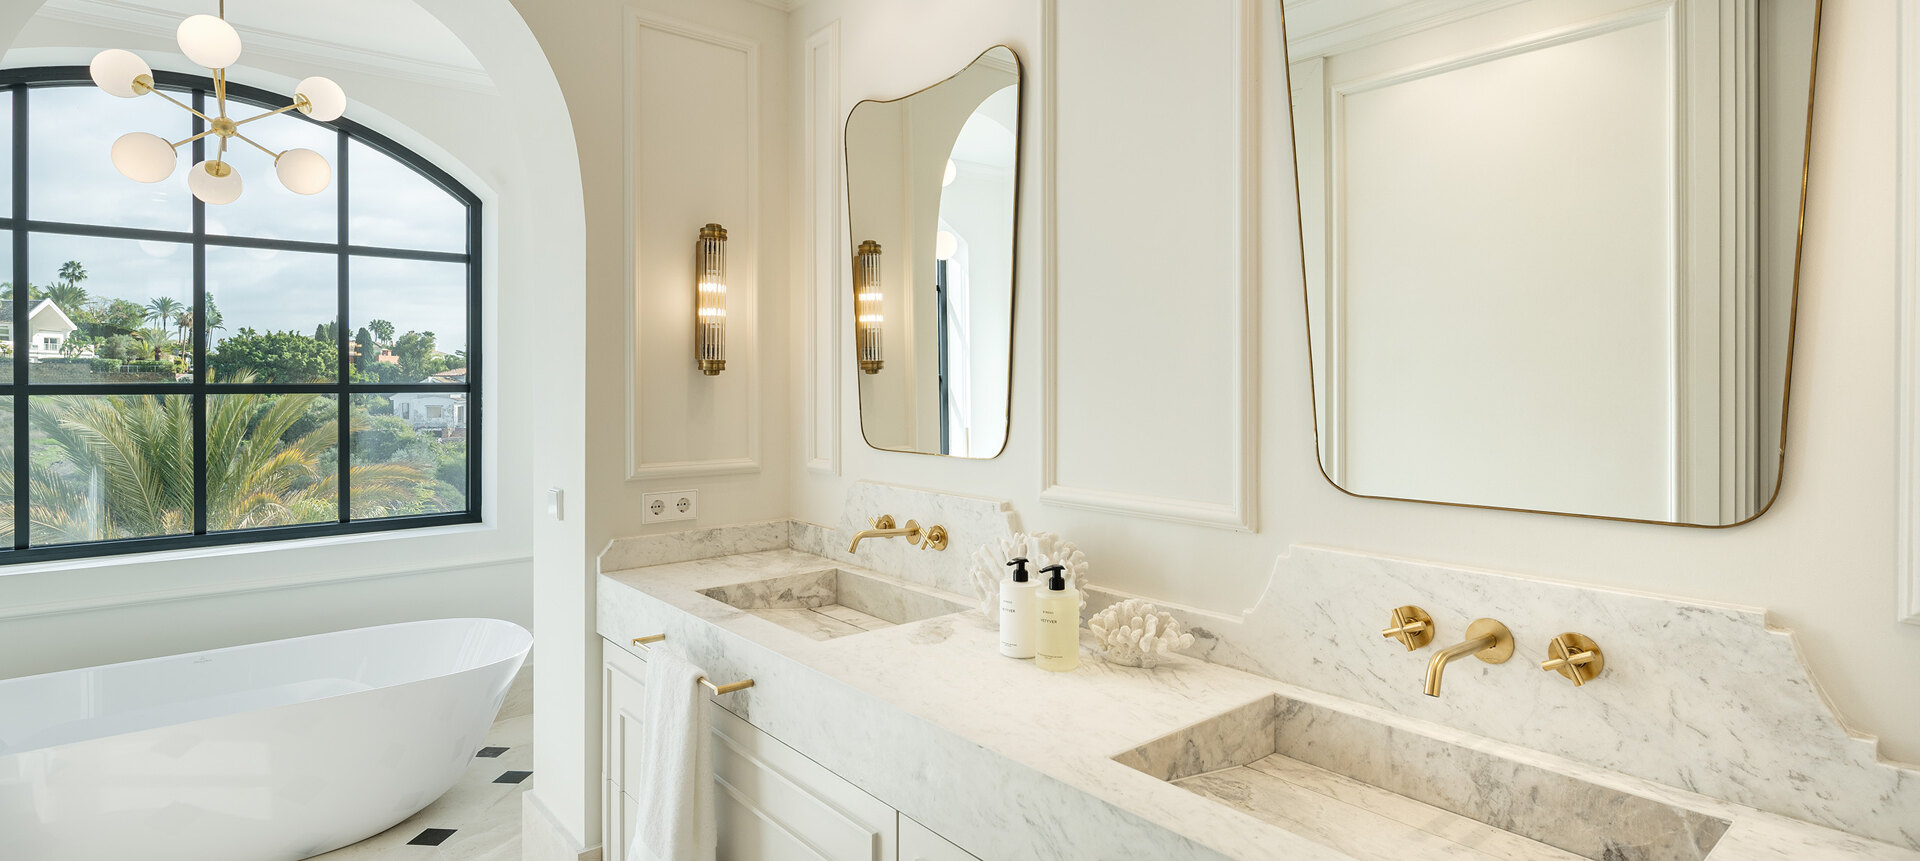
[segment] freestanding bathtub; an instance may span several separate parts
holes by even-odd
[[[295,861],[364,839],[404,820],[448,791],[479,749],[532,642],[528,631],[510,622],[485,619],[448,619],[374,627],[0,681],[0,858],[17,861]]]

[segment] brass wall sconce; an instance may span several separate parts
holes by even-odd
[[[881,273],[881,245],[873,240],[866,240],[859,245],[854,264],[854,277],[857,355],[860,371],[867,374],[877,374],[883,367],[882,337],[884,321]]]
[[[696,357],[700,371],[707,376],[716,376],[725,369],[727,298],[725,265],[726,231],[720,224],[708,223],[700,231],[696,262],[697,282],[695,333]]]

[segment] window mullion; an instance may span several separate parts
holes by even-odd
[[[338,520],[342,523],[351,522],[352,410],[349,310],[350,301],[349,284],[350,261],[349,250],[349,192],[350,174],[348,135],[344,130],[337,133],[336,173],[337,259],[337,343],[338,349],[336,373],[338,420],[337,476]]]
[[[29,369],[29,352],[22,348],[23,334],[27,331],[28,307],[25,295],[28,291],[28,234],[24,228],[16,228],[12,234],[13,270],[9,277],[16,286],[11,324],[13,391],[13,458],[14,549],[28,548],[31,526],[30,420],[26,386]],[[13,87],[12,146],[12,188],[11,215],[18,223],[27,219],[28,127],[28,88],[24,85]]]
[[[192,261],[193,343],[192,387],[194,434],[194,535],[205,535],[208,531],[208,480],[207,427],[209,410],[207,357],[208,335],[206,326],[207,282],[206,204],[196,197],[191,199],[192,213]],[[196,166],[205,156],[205,138],[193,142],[193,161]],[[205,91],[193,90],[195,110],[205,114]],[[196,115],[192,120],[194,134],[202,132],[203,121]]]

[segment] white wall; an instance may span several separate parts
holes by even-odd
[[[1272,561],[1294,543],[1322,544],[1772,609],[1777,624],[1797,630],[1806,656],[1841,712],[1861,730],[1882,734],[1887,756],[1920,761],[1920,686],[1886,681],[1920,678],[1920,629],[1894,621],[1893,227],[1894,7],[1889,0],[1828,1],[1785,483],[1773,511],[1746,527],[1700,530],[1357,499],[1343,495],[1318,474],[1306,363],[1300,254],[1275,4],[1246,0],[1162,4],[1138,0],[812,0],[793,14],[793,105],[842,111],[863,97],[886,97],[964,66],[984,46],[1007,42],[1033,73],[1023,210],[1011,443],[1001,459],[979,462],[877,452],[860,443],[846,345],[851,328],[832,314],[830,294],[795,293],[793,391],[800,435],[792,479],[795,516],[835,523],[847,482],[865,478],[1011,499],[1028,527],[1061,531],[1089,552],[1096,581],[1165,600],[1229,611],[1249,606],[1265,587]],[[796,184],[796,289],[840,289],[822,264],[839,239],[804,223],[829,203]],[[794,169],[818,182],[832,176],[824,143],[833,117],[795,116],[793,147],[815,157]],[[1252,176],[1235,149],[1245,122],[1258,132]],[[1257,64],[1235,63],[1236,47],[1250,31],[1261,48]],[[1042,205],[1056,195],[1058,243],[1049,250]],[[1258,337],[1235,339],[1233,308],[1246,308]],[[1249,220],[1259,241],[1247,257],[1234,245]],[[1233,192],[1243,179],[1259,192],[1251,209]],[[1044,422],[1048,385],[1057,393],[1058,421]],[[1049,329],[1057,329],[1058,368],[1045,361]],[[1056,86],[1059,112],[1050,120],[1040,111]],[[1233,429],[1253,427],[1253,447],[1238,446]],[[1050,146],[1057,147],[1058,170],[1045,168]],[[1253,295],[1240,295],[1249,262]],[[1057,26],[1042,23],[1057,3]]]
[[[483,383],[484,405],[484,525],[0,568],[0,677],[11,676],[405,620],[469,615],[505,618],[532,627],[531,401],[534,394],[532,364],[502,348],[497,309],[531,303],[535,286],[552,277],[554,250],[502,238],[526,235],[527,158],[526,141],[492,133],[490,111],[514,86],[511,82],[492,92],[393,81],[366,71],[281,60],[255,50],[231,76],[234,81],[287,93],[299,78],[319,73],[337,79],[350,95],[350,116],[419,152],[481,195],[486,228],[483,260],[484,350],[490,360]],[[0,42],[12,42],[4,65],[86,64],[103,47],[135,49],[157,68],[192,71],[170,38],[139,30],[105,27],[42,16],[16,24],[0,19]]]
[[[580,847],[599,843],[599,640],[594,628],[594,559],[613,537],[784,517],[788,508],[787,394],[782,389],[787,343],[785,280],[788,274],[784,88],[787,18],[780,10],[745,0],[697,3],[662,0],[516,0],[517,7],[548,57],[564,95],[584,186],[586,265],[584,303],[552,309],[576,326],[579,376],[560,381],[581,387],[583,402],[570,417],[543,416],[584,449],[553,456],[582,472],[565,528],[538,549],[536,612],[542,631],[565,630],[542,639],[536,693],[539,802]],[[727,371],[715,379],[695,371],[691,338],[692,257],[699,227],[715,220],[729,228],[729,335]],[[701,511],[698,521],[640,525],[643,492],[697,489]]]

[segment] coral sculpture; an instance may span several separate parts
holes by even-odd
[[[1150,668],[1168,660],[1173,652],[1189,648],[1194,642],[1193,635],[1182,630],[1181,624],[1168,613],[1158,611],[1156,605],[1139,599],[1125,599],[1095,614],[1087,623],[1106,660],[1117,665]]]
[[[1040,532],[1036,533],[1016,533],[1010,537],[981,545],[971,553],[971,579],[983,614],[990,623],[999,619],[999,583],[1012,573],[1005,563],[1014,558],[1024,557],[1029,560],[1028,569],[1033,577],[1040,579],[1039,570],[1055,564],[1064,566],[1063,576],[1072,587],[1080,591],[1080,609],[1085,609],[1088,564],[1084,555],[1073,543],[1064,540],[1054,533]]]

